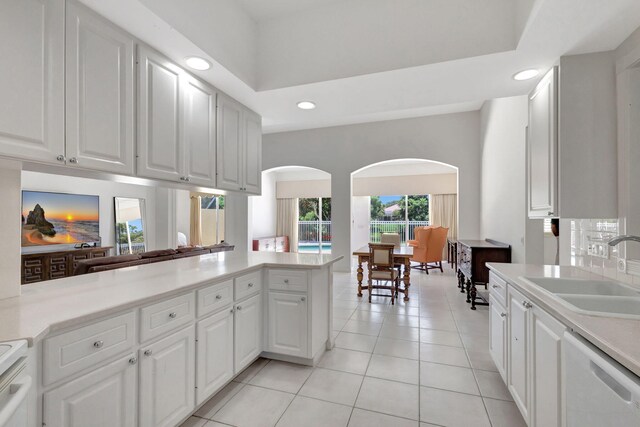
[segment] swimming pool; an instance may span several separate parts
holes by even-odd
[[[298,253],[319,253],[319,243],[299,243],[298,248]],[[322,243],[322,253],[331,253],[331,243]]]

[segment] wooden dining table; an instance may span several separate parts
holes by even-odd
[[[410,273],[411,268],[410,261],[413,254],[413,247],[409,246],[402,246],[394,248],[393,254],[394,263],[401,264],[404,266],[403,278],[404,288],[398,290],[404,294],[404,301],[409,301]],[[370,254],[368,246],[364,246],[353,252],[353,255],[358,257],[357,277],[358,285],[358,297],[362,297],[362,290],[368,290],[368,285],[362,285],[363,275],[363,263],[368,263]]]

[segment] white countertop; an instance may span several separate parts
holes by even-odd
[[[535,303],[613,358],[640,377],[640,320],[612,317],[588,315],[574,312],[541,288],[521,279],[524,277],[549,278],[575,278],[605,280],[610,280],[574,267],[569,267],[515,264],[487,263],[488,267],[497,274],[513,284]]]
[[[325,267],[341,259],[341,256],[287,253],[257,252],[221,252],[217,253],[161,262],[37,283],[22,286],[22,296],[0,300],[0,342],[25,339],[32,345],[50,331],[97,318],[129,308],[192,289],[212,281],[219,281],[231,276],[266,267],[316,269]]]

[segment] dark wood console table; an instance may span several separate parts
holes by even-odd
[[[78,249],[33,253],[23,253],[21,259],[21,284],[27,284],[72,276],[78,261],[109,256],[112,247],[103,246]]]
[[[467,303],[471,303],[471,309],[475,310],[477,305],[487,305],[487,302],[477,302],[477,292],[476,285],[480,284],[486,287],[489,281],[489,270],[486,266],[486,262],[494,262],[511,263],[511,249],[510,245],[489,239],[485,240],[458,240],[457,244],[458,250],[457,263],[458,261],[458,285],[461,293],[467,293]]]

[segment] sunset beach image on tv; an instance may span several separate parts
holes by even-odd
[[[31,191],[22,191],[22,247],[62,244],[90,243],[99,241],[99,196]]]

